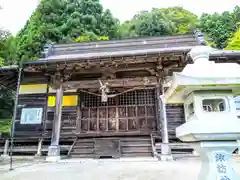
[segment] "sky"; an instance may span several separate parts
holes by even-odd
[[[151,10],[153,7],[158,8],[162,8],[174,6],[181,6],[186,9],[191,11],[196,14],[200,16],[203,12],[208,13],[220,12],[231,10],[237,5],[240,5],[240,0],[221,0],[223,1],[217,0],[100,0],[104,8],[110,9],[115,17],[119,18],[122,22],[126,20],[130,19],[138,12],[142,10]],[[35,9],[39,1],[40,0],[0,0],[0,6],[3,8],[0,12],[0,27],[6,29],[15,34],[23,27],[27,20]]]

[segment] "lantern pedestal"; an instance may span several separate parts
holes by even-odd
[[[233,167],[232,162],[232,152],[238,147],[238,143],[235,141],[207,141],[203,142],[195,143],[191,146],[199,153],[202,163],[201,170],[198,179],[201,180],[235,180],[239,179]]]

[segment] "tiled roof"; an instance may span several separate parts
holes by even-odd
[[[39,60],[26,62],[26,64],[49,63],[60,61],[82,60],[91,59],[110,57],[125,56],[133,56],[151,54],[161,53],[178,52],[187,52],[193,47],[197,45],[206,45],[202,33],[199,31],[195,31],[195,33],[186,35],[163,36],[153,37],[136,38],[119,40],[101,41],[90,42],[80,43],[56,44],[47,45],[43,53],[43,57]]]

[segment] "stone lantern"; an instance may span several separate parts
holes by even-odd
[[[207,46],[200,46],[192,49],[190,53],[194,63],[186,66],[181,73],[175,73],[170,87],[167,91],[164,96],[166,103],[180,103],[184,104],[185,114],[185,123],[176,128],[176,136],[181,140],[185,142],[189,142],[195,150],[200,155],[202,162],[201,171],[199,175],[199,180],[238,180],[237,176],[231,164],[232,157],[232,153],[238,146],[237,140],[240,139],[240,121],[237,117],[234,96],[240,93],[240,66],[235,63],[216,63],[209,60],[209,56],[213,49]]]

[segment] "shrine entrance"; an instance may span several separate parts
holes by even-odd
[[[88,133],[95,132],[99,133],[110,132],[140,132],[144,131],[149,132],[156,131],[157,126],[156,120],[155,97],[155,90],[150,88],[151,89],[141,89],[120,93],[124,91],[117,90],[117,89],[110,92],[109,94],[116,94],[112,97],[108,98],[107,102],[102,102],[101,98],[98,94],[86,92],[81,92],[80,99],[80,116],[78,120],[79,127],[77,133]]]

